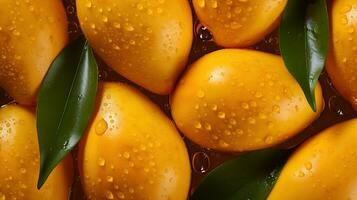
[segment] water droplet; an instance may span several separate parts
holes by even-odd
[[[5,194],[0,193],[0,200],[6,200],[6,198]]]
[[[115,21],[114,26],[116,29],[120,29],[121,28],[121,24],[116,22]]]
[[[71,34],[75,34],[79,32],[79,27],[77,23],[75,22],[69,22],[68,25],[68,33]]]
[[[114,199],[114,196],[112,192],[108,190],[108,192],[107,190],[105,194],[106,198],[107,199]]]
[[[249,109],[249,104],[247,103],[242,103],[241,105],[243,109],[247,109],[245,110]]]
[[[63,149],[66,149],[68,147],[69,141],[70,140],[66,140],[63,144]]]
[[[224,133],[225,135],[230,136],[232,134],[230,130],[225,130]]]
[[[262,119],[266,119],[267,118],[266,114],[262,113],[259,113],[259,118]]]
[[[106,121],[102,118],[102,119],[98,121],[95,127],[95,131],[97,135],[103,135],[106,131],[108,129],[108,125]]]
[[[276,105],[274,105],[273,108],[273,112],[279,113],[280,111],[280,106]]]
[[[14,30],[13,33],[13,35],[18,36],[20,35],[20,32],[16,30]]]
[[[298,172],[298,177],[304,177],[306,175],[301,171]]]
[[[145,167],[144,170],[145,173],[147,173],[151,170],[149,168]]]
[[[213,105],[212,108],[213,111],[217,111],[218,107],[217,105]]]
[[[107,21],[108,23],[108,17],[104,16],[103,15],[102,21],[106,23]]]
[[[236,132],[238,135],[243,135],[244,131],[241,129],[237,129]]]
[[[218,115],[218,116],[220,119],[224,119],[226,116],[227,115],[223,112],[219,112]]]
[[[265,139],[265,143],[270,144],[273,142],[273,137],[271,136],[267,136]]]
[[[305,167],[307,170],[311,170],[312,169],[312,165],[311,162],[307,162],[306,164],[305,162]]]
[[[222,140],[219,141],[219,146],[223,148],[226,148],[230,145],[229,144]]]
[[[125,30],[130,32],[133,31],[134,31],[134,27],[130,24],[126,23],[124,26],[124,28]]]
[[[199,122],[195,122],[194,127],[197,129],[201,129],[202,128],[202,124]]]
[[[351,5],[347,5],[343,7],[341,13],[344,14],[348,12],[352,9],[352,6]]]
[[[255,124],[256,122],[256,120],[254,118],[250,117],[249,116],[248,121],[250,124]]]
[[[123,170],[124,174],[129,174],[129,170],[127,169],[125,169]]]
[[[352,34],[353,32],[354,34],[354,28],[350,28],[349,27],[348,32]]]
[[[347,58],[345,56],[342,60],[343,63],[347,63]]]
[[[136,7],[138,10],[143,10],[144,8],[144,6],[140,3],[138,3]]]
[[[203,98],[205,95],[205,93],[201,90],[197,92],[197,97],[199,98]]]
[[[157,8],[156,11],[159,15],[160,14],[163,12],[163,9],[161,8]]]
[[[112,183],[114,179],[112,176],[107,176],[106,180],[108,180],[106,181]]]
[[[123,156],[125,159],[129,159],[130,158],[130,154],[128,152],[124,152],[123,155]]]
[[[125,196],[123,192],[118,192],[117,195],[119,199],[125,199]]]
[[[148,10],[147,8],[147,13],[148,15],[152,15],[153,13],[153,11],[150,7]]]
[[[211,135],[211,138],[214,140],[218,140],[220,138],[216,135]]]
[[[198,0],[198,6],[202,8],[205,7],[205,2],[206,4],[205,0]]]
[[[120,50],[120,47],[117,45],[113,45],[113,49],[116,50]]]
[[[129,167],[134,167],[135,163],[134,165],[134,162],[129,162]]]
[[[253,101],[250,101],[249,103],[251,107],[255,108],[256,106],[257,108],[257,102]]]
[[[74,6],[70,5],[67,7],[67,11],[71,16],[75,11],[75,10]]]
[[[131,40],[130,39],[129,44],[134,45],[136,44],[135,40]]]
[[[256,92],[255,95],[256,98],[262,98],[263,96],[264,95],[260,92]]]
[[[329,110],[336,114],[338,116],[342,116],[340,117],[344,116],[344,111],[341,107],[342,104],[343,106],[343,101],[336,96],[331,96],[328,101],[328,104]]]
[[[242,8],[238,6],[234,8],[234,12],[237,14],[240,14],[242,12]]]
[[[210,6],[213,8],[217,8],[218,7],[218,3],[217,0],[211,0],[211,2]]]
[[[90,1],[88,2],[87,2],[86,6],[87,8],[91,8],[92,7],[92,3]]]
[[[129,188],[129,193],[133,194],[134,193],[134,189],[133,188]]]
[[[237,121],[233,118],[232,117],[229,121],[231,125],[236,125],[237,123]]]
[[[193,170],[197,173],[203,173],[207,172],[210,167],[210,160],[208,155],[204,152],[197,152],[193,155],[192,160],[192,166]]]
[[[211,124],[207,123],[206,122],[204,126],[206,130],[210,131],[212,129]]]
[[[21,168],[20,171],[23,175],[24,174],[28,171],[24,168]]]
[[[106,162],[105,161],[103,158],[99,158],[97,162],[98,165],[102,167],[104,167]]]
[[[209,31],[207,27],[201,26],[198,30],[197,32],[199,39],[203,41],[203,42],[210,41],[213,39],[212,33]]]

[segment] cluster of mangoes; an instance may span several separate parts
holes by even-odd
[[[184,72],[190,52],[193,38],[192,13],[189,0],[77,0],[77,9],[80,26],[97,55],[119,74],[151,92],[170,96],[173,121],[168,118],[155,104],[133,87],[122,83],[101,83],[98,90],[96,112],[80,145],[78,164],[83,188],[88,199],[106,199],[161,200],[165,199],[186,200],[190,186],[191,170],[187,149],[176,127],[188,138],[203,147],[226,152],[242,152],[272,147],[296,135],[317,119],[324,108],[321,86],[316,87],[317,112],[312,112],[299,85],[286,69],[280,56],[244,49],[258,42],[278,26],[280,17],[288,0],[192,0],[193,8],[199,19],[212,33],[217,44],[227,48],[205,55],[193,64]],[[0,199],[54,199],[63,200],[68,198],[72,180],[72,160],[68,157],[59,164],[41,190],[36,189],[39,166],[39,155],[34,107],[39,87],[52,61],[68,42],[66,13],[60,0],[0,0],[0,85],[18,103],[0,107]],[[357,121],[353,120],[333,127],[312,138],[301,146],[288,161],[269,199],[325,199],[357,199],[356,173],[357,165],[356,135]],[[336,88],[357,110],[357,0],[333,0],[331,4],[330,11],[332,35],[327,70]]]

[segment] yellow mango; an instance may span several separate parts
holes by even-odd
[[[168,94],[173,88],[177,78],[185,66],[191,47],[193,34],[191,9],[187,0],[128,0],[124,1],[110,0],[77,0],[78,17],[83,31],[97,54],[111,67],[120,74],[139,85],[155,93],[162,94]]]
[[[287,0],[193,0],[193,5],[199,19],[212,33],[217,44],[226,47],[248,47],[258,42],[275,29],[279,23],[281,15],[287,3]]]
[[[134,89],[126,85],[118,83],[104,83],[99,86],[97,111],[84,139],[81,141],[79,159],[79,164],[82,180],[82,184],[88,199],[110,199],[161,200],[165,199],[180,200],[186,200],[190,183],[190,164],[188,154],[184,143],[174,125],[164,114],[161,110],[143,95]]]
[[[289,159],[282,171],[275,186],[269,196],[268,200],[292,200],[296,199],[311,200],[330,200],[357,199],[357,175],[356,171],[357,167],[357,151],[356,146],[357,136],[356,132],[357,128],[357,119],[335,125],[322,132],[305,142]]]
[[[73,177],[72,161],[69,156],[59,164],[52,173],[40,191],[37,188],[37,181],[39,173],[39,161],[40,157],[39,152],[39,147],[37,138],[35,114],[33,110],[16,105],[8,105],[0,108],[0,164],[1,168],[0,173],[0,199],[5,200],[10,199],[43,200],[47,199],[56,200],[68,200]]]
[[[178,85],[171,99],[171,105],[173,117],[180,130],[190,139],[203,147],[224,151],[245,151],[266,148],[278,144],[299,133],[317,118],[323,109],[323,101],[321,88],[318,84],[316,91],[317,113],[313,112],[306,100],[304,95],[298,84],[285,67],[281,57],[274,55],[251,50],[225,49],[205,55],[191,66]]]
[[[344,98],[350,101],[356,111],[357,109],[357,61],[356,57],[357,49],[357,18],[355,17],[357,12],[357,0],[335,0],[331,2],[330,10],[331,36],[330,49],[327,64],[327,71],[334,85]]]
[[[47,1],[39,0],[23,0],[19,1],[11,0],[0,0],[0,86],[20,104],[31,105],[35,104],[39,87],[43,78],[52,62],[57,55],[66,44],[68,39],[67,28],[67,18],[61,0],[51,0]]]

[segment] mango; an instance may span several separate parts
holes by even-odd
[[[52,62],[57,55],[66,44],[68,40],[67,27],[67,17],[61,0],[52,0],[48,1],[36,0],[24,0],[20,1],[8,0],[0,0],[0,86],[13,98],[20,104],[29,105],[33,105],[36,103],[37,93],[42,80]]]
[[[287,0],[193,0],[193,5],[196,13],[199,19],[212,33],[217,44],[224,47],[248,47],[260,41],[268,34],[276,28],[280,21],[280,17],[287,3]]]
[[[304,143],[289,159],[282,171],[275,186],[269,196],[268,200],[285,200],[289,199],[320,200],[328,200],[357,199],[357,175],[356,171],[357,167],[357,154],[356,145],[357,137],[356,133],[357,127],[357,118],[331,127],[315,136]]]
[[[274,55],[251,50],[225,49],[205,55],[192,65],[186,74],[182,78],[171,98],[172,115],[179,129],[190,139],[203,147],[221,151],[236,152],[255,150],[270,147],[280,143],[299,133],[317,118],[323,109],[323,99],[320,84],[316,89],[317,113],[313,112],[306,100],[304,95],[298,84],[285,67],[281,57]]]
[[[98,55],[111,67],[117,72],[126,78],[147,89],[152,92],[159,94],[168,94],[173,88],[178,77],[185,66],[191,47],[193,34],[192,15],[188,0],[128,0],[124,1],[110,0],[77,0],[78,17],[83,31],[87,38]]]
[[[352,104],[355,110],[357,110],[357,61],[356,57],[357,49],[357,18],[355,17],[357,10],[357,0],[336,0],[331,2],[330,11],[331,36],[329,53],[327,63],[327,71],[333,83],[333,84],[341,95]]]
[[[0,200],[15,199],[38,200],[40,199],[65,200],[69,199],[69,193],[73,178],[73,172],[72,161],[70,157],[66,157],[55,169],[49,177],[47,181],[39,191],[37,188],[37,181],[39,173],[39,159],[40,159],[36,128],[36,121],[33,109],[23,107],[16,105],[8,105],[0,108],[0,164],[1,168],[0,173]]]
[[[84,139],[80,143],[79,164],[82,184],[88,199],[133,199],[162,200],[166,199],[179,200],[186,200],[190,184],[190,163],[186,147],[174,125],[163,113],[158,107],[132,87],[119,83],[104,83],[99,86],[97,111]]]

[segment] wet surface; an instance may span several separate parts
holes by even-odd
[[[319,119],[313,123],[305,130],[300,134],[277,147],[281,148],[291,148],[298,145],[312,135],[317,133],[322,130],[339,122],[347,120],[357,116],[348,102],[343,99],[334,88],[325,71],[320,78],[320,82],[323,88],[325,104],[325,109]],[[217,166],[223,162],[234,157],[235,155],[221,153],[202,148],[184,138],[188,148],[191,160],[192,170],[192,176],[191,193],[200,182],[204,176]],[[189,63],[193,62],[202,56],[208,53],[222,48],[215,45],[211,33],[195,19],[195,24],[194,31],[195,37],[190,57]],[[109,68],[98,58],[100,69],[99,79],[103,81],[121,81],[126,82],[138,88],[156,103],[171,118],[170,112],[169,97],[156,95],[149,92],[133,84],[129,81],[117,74]],[[72,39],[81,34],[78,22],[76,18],[75,4],[75,0],[63,0],[66,6],[66,10],[69,18],[69,33]],[[275,31],[260,43],[252,48],[262,51],[279,54],[277,31]],[[73,187],[71,199],[80,200],[85,199],[79,181],[78,171],[76,171],[76,180]],[[6,95],[4,91],[0,89],[0,106],[12,101],[10,97]],[[76,161],[76,149],[73,153]]]

